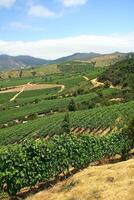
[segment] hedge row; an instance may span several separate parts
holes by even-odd
[[[100,160],[105,157],[110,157],[116,154],[124,155],[126,153],[132,148],[134,147],[134,139],[128,134],[124,134],[120,133],[109,136],[101,137],[96,137],[87,135],[79,136],[67,135],[57,136],[47,141],[36,141],[26,142],[20,145],[17,145],[11,148],[11,147],[6,150],[0,151],[0,188],[5,188],[7,193],[11,196],[15,196],[18,191],[22,188],[28,186],[33,186],[40,182],[46,182],[56,177],[60,174],[67,171],[71,168],[78,169],[82,168],[86,166],[90,163],[94,161]]]

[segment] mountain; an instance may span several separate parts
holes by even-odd
[[[79,60],[86,60],[88,59],[97,57],[101,55],[102,54],[92,53],[75,53],[75,54],[68,56],[64,57],[54,60],[49,60],[37,58],[31,56],[27,56],[23,55],[18,56],[0,55],[0,70],[8,70],[24,68],[32,67],[37,66],[48,64],[51,64],[56,63],[56,64],[68,61]]]
[[[91,52],[89,53],[77,53],[64,57],[59,58],[55,60],[50,60],[37,58],[30,56],[24,55],[16,56],[4,55],[0,55],[0,70],[11,70],[15,69],[26,68],[44,65],[49,64],[58,64],[63,63],[69,61],[79,61],[94,62],[95,64],[95,66],[108,66],[113,64],[129,56],[133,56],[134,54],[132,53],[121,53],[117,52],[110,54],[102,54]]]
[[[4,55],[0,55],[0,70],[9,70],[16,69],[25,68],[33,66],[41,65],[46,64],[47,64],[51,61],[47,60],[38,58],[36,58],[29,56],[14,56]]]
[[[68,61],[79,60],[83,61],[82,60],[84,61],[98,57],[102,55],[102,54],[95,53],[91,52],[92,53],[77,53],[64,57],[54,60],[56,61],[53,62],[60,63]]]
[[[92,58],[88,60],[87,61],[95,63],[95,66],[98,67],[109,66],[114,64],[119,61],[126,59],[126,58],[128,54],[124,53],[116,52],[109,54],[104,54],[98,57]]]
[[[25,64],[24,65],[34,66],[46,64],[50,62],[50,60],[42,59],[29,56],[17,56],[16,59],[21,62]]]

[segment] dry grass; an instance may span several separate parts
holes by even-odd
[[[95,167],[89,167],[76,174],[72,177],[63,182],[59,183],[52,188],[51,189],[40,192],[32,196],[27,198],[26,200],[134,200],[134,159],[133,159],[115,164],[111,164]]]
[[[100,56],[89,60],[92,62],[96,62],[96,67],[107,66],[114,64],[119,61],[126,58],[125,57],[124,55],[119,53],[114,53],[116,54],[112,54]]]

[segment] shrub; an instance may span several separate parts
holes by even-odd
[[[68,110],[71,111],[76,111],[77,109],[76,104],[74,100],[75,99],[71,99],[68,106]]]

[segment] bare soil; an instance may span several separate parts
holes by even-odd
[[[95,87],[104,86],[104,83],[97,81],[97,78],[93,79],[92,78],[91,82],[94,87],[95,89]]]

